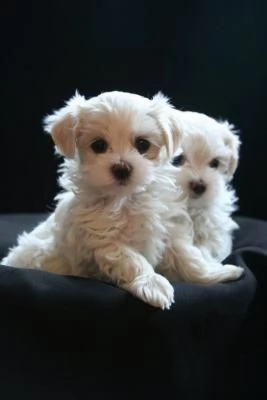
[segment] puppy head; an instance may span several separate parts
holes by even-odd
[[[173,150],[180,141],[180,132],[176,122],[172,118],[172,110],[167,98],[160,94],[156,95],[152,100],[138,95],[121,92],[107,92],[88,100],[77,94],[67,102],[66,106],[45,119],[45,130],[51,134],[57,150],[63,156],[74,161],[78,165],[78,169],[87,185],[106,194],[122,194],[134,192],[136,188],[148,184],[154,179],[153,170],[159,161],[160,150],[165,146],[169,155],[173,155]]]
[[[188,112],[180,112],[182,121],[183,137],[181,149],[178,150],[172,160],[172,164],[177,167],[177,181],[182,187],[188,197],[195,200],[207,200],[220,194],[225,187],[226,182],[231,181],[238,164],[240,140],[235,133],[233,126],[226,122],[219,122],[203,114]]]

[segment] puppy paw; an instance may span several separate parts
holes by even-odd
[[[173,287],[166,278],[158,274],[154,273],[155,274],[144,275],[138,276],[128,285],[124,288],[140,299],[149,304],[155,307],[161,308],[162,310],[170,308],[172,303],[174,303],[174,291]]]
[[[197,274],[190,276],[191,282],[203,284],[213,284],[231,281],[236,280],[241,277],[244,271],[243,268],[236,266],[227,264],[223,265],[219,263],[209,263],[202,269],[197,269],[196,267]]]
[[[223,264],[223,268],[225,269],[225,276],[223,281],[225,282],[239,279],[243,274],[244,273],[244,269],[240,267],[228,264],[224,265]]]

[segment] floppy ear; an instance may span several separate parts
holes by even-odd
[[[159,93],[155,95],[151,101],[152,103],[152,110],[150,114],[155,120],[159,128],[162,133],[164,144],[166,148],[169,159],[172,157],[177,148],[180,144],[182,137],[182,131],[180,128],[179,119],[176,111],[169,102],[168,98],[159,92]]]
[[[55,112],[51,115],[47,116],[44,120],[44,127],[45,131],[51,134],[53,140],[57,150],[62,155],[68,158],[74,158],[75,153],[76,141],[76,134],[75,130],[77,123],[77,119],[79,112],[80,107],[85,103],[85,98],[81,96],[76,92],[75,96],[70,99],[66,104],[66,106]]]
[[[222,122],[222,123],[226,129],[225,132],[224,138],[223,138],[225,146],[230,150],[230,157],[229,161],[227,174],[230,180],[232,178],[237,168],[239,159],[239,151],[241,143],[241,142],[237,134],[238,132],[232,124],[230,124],[226,121]]]

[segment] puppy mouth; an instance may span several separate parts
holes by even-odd
[[[116,182],[119,184],[117,185],[122,186],[127,186],[129,184],[129,180],[121,180]]]
[[[191,198],[194,199],[199,199],[205,195],[203,194],[196,194],[191,192],[190,195]]]

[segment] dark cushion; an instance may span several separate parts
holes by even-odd
[[[170,311],[161,311],[145,304],[124,291],[111,285],[87,279],[59,276],[39,271],[0,267],[0,311],[1,319],[0,342],[0,398],[15,399],[23,393],[30,399],[52,399],[107,398],[126,399],[137,398],[141,399],[159,395],[169,395],[185,400],[222,398],[233,395],[239,396],[243,370],[239,362],[242,349],[238,343],[243,343],[247,336],[242,330],[250,317],[256,285],[254,277],[249,268],[258,257],[264,257],[261,251],[267,250],[263,237],[267,237],[267,224],[261,221],[240,218],[241,230],[236,234],[235,249],[228,261],[245,267],[246,273],[240,280],[232,283],[207,286],[187,284],[175,284],[175,304]],[[15,241],[18,232],[30,228],[45,215],[17,215],[0,217],[0,238],[4,238],[2,252]],[[226,365],[233,365],[234,371]],[[251,230],[255,234],[250,238]]]
[[[6,214],[0,215],[0,259],[2,259],[7,252],[8,248],[16,244],[16,240],[18,235],[24,231],[29,231],[33,229],[36,225],[47,217],[47,214],[28,213],[24,214]]]
[[[22,391],[27,394],[27,399],[69,399],[82,398],[85,393],[90,399],[109,398],[111,393],[117,398],[125,399],[136,398],[146,399],[157,394],[168,394],[184,400],[196,398],[205,400],[216,393],[226,378],[220,371],[221,363],[225,361],[225,354],[241,322],[246,316],[255,288],[254,277],[247,268],[245,277],[237,282],[206,287],[187,284],[175,285],[175,304],[170,311],[164,312],[148,306],[124,291],[107,284],[90,280],[57,276],[42,272],[0,267],[0,307],[1,321],[0,344],[0,366],[1,374],[0,397],[6,399],[7,394],[11,395],[10,399],[16,399]]]

